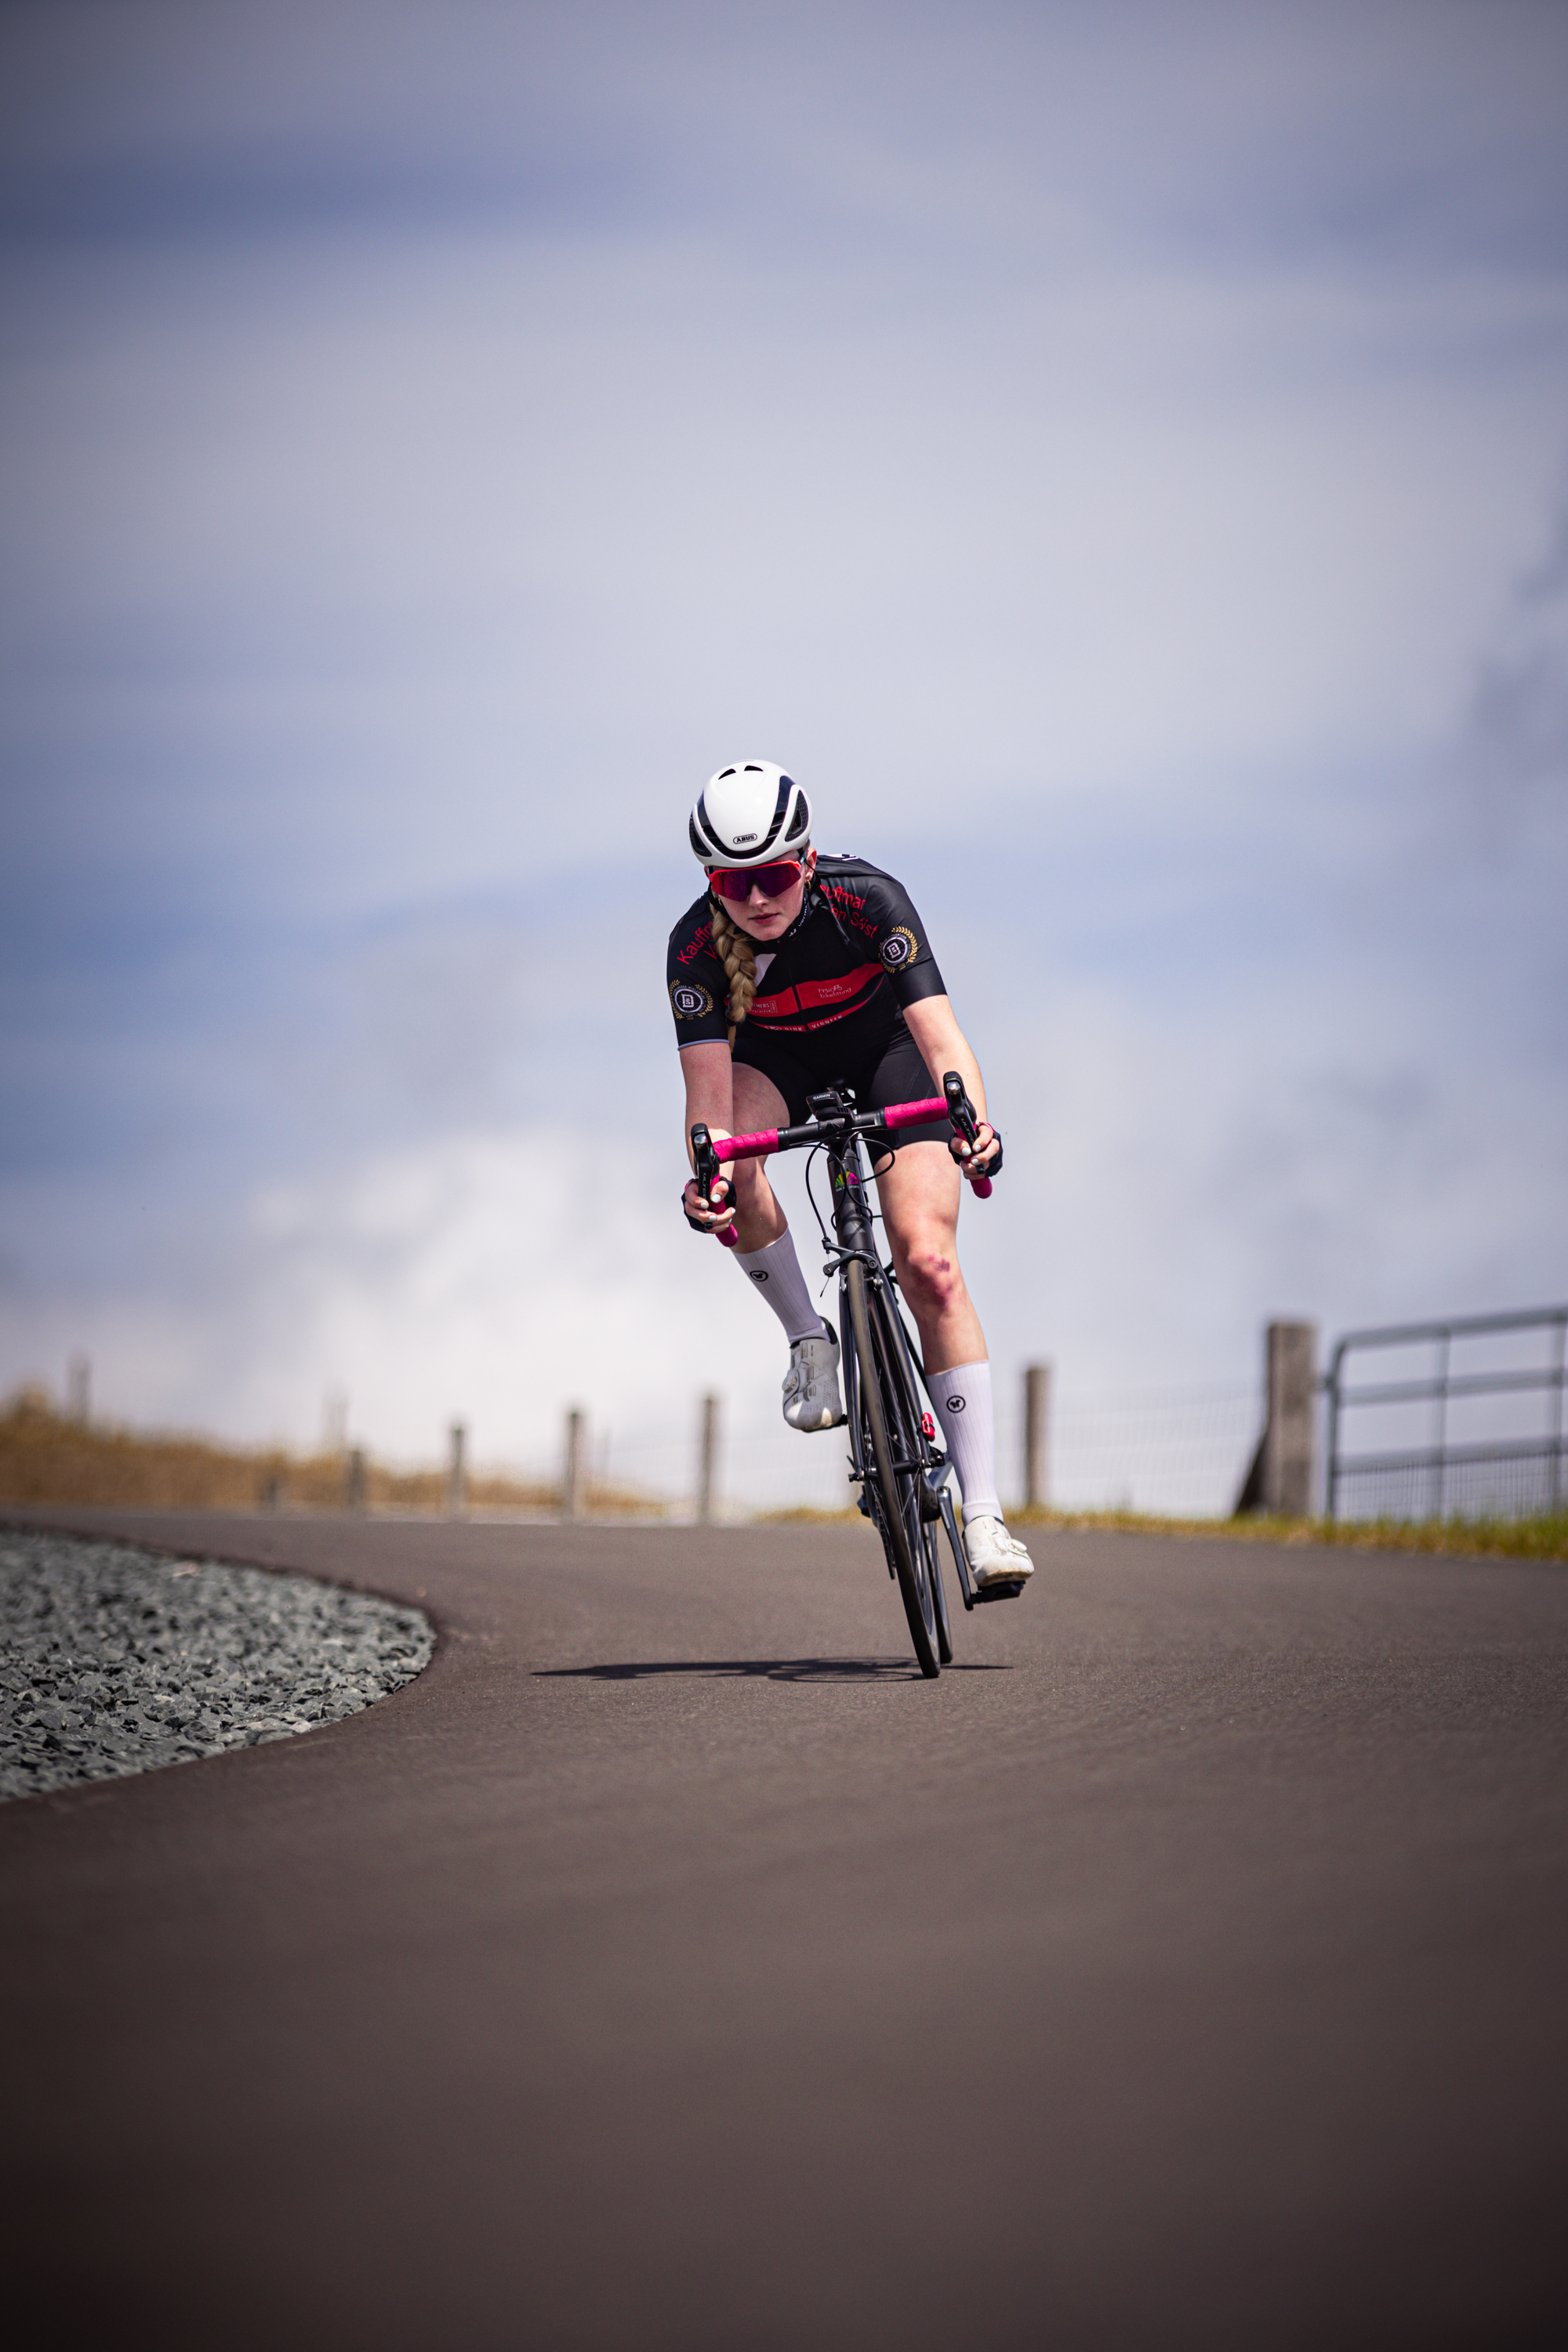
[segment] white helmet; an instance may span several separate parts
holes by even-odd
[[[800,856],[810,845],[811,806],[805,792],[778,765],[763,761],[727,765],[710,779],[692,810],[689,826],[690,845],[707,868],[759,866],[784,856]]]

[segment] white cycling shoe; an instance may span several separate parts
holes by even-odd
[[[966,1560],[977,1587],[1025,1580],[1034,1572],[1032,1560],[1025,1546],[1010,1534],[1001,1520],[989,1515],[964,1520],[963,1539]]]
[[[831,1324],[824,1324],[825,1336],[803,1339],[791,1343],[789,1370],[783,1382],[783,1416],[791,1427],[805,1432],[826,1431],[846,1422],[839,1384],[840,1347]]]

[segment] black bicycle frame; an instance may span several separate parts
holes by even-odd
[[[828,1168],[836,1247],[830,1248],[826,1270],[837,1269],[846,1411],[850,1442],[850,1480],[865,1493],[868,1471],[863,1442],[858,1391],[862,1374],[849,1327],[846,1293],[848,1265],[858,1260],[865,1265],[872,1294],[882,1289],[890,1309],[888,1318],[917,1397],[924,1388],[923,1365],[911,1348],[904,1318],[891,1292],[895,1276],[879,1261],[867,1193],[872,1178],[866,1147],[888,1137],[875,1112],[859,1112],[837,1088],[807,1098],[816,1127],[780,1131],[780,1148],[808,1134],[823,1149]],[[923,1451],[916,1462],[897,1461],[895,1468],[919,1472],[927,1491],[921,1516],[942,1518],[957,1568],[966,1612],[975,1603],[948,1481],[949,1466],[944,1450],[936,1443],[934,1416],[928,1413],[918,1438]]]

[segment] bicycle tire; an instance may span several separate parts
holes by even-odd
[[[942,1549],[938,1538],[939,1522],[931,1520],[922,1508],[916,1519],[934,1606],[934,1630],[941,1665],[951,1664],[953,1657],[950,1616],[941,1565]],[[931,1426],[926,1417],[929,1408],[922,1396],[924,1365],[918,1348],[913,1344],[895,1302],[888,1300],[890,1315],[905,1345],[893,1350],[900,1391],[906,1401],[910,1435],[917,1425],[923,1430]]]
[[[936,1647],[940,1665],[951,1664],[953,1655],[946,1595],[942,1577],[938,1521],[929,1516],[923,1476],[902,1478],[902,1500],[918,1580],[930,1592],[929,1611],[922,1592],[922,1616]],[[924,1452],[920,1434],[925,1425],[926,1404],[913,1375],[907,1334],[896,1304],[885,1290],[879,1290],[872,1303],[872,1313],[894,1329],[887,1349],[890,1381],[897,1396],[900,1427],[894,1438],[896,1451],[911,1460],[921,1459]]]
[[[894,1404],[895,1432],[900,1419],[897,1354],[888,1347],[886,1331],[873,1317],[864,1265],[857,1258],[846,1268],[847,1322],[858,1357],[859,1409],[874,1475],[878,1526],[903,1601],[908,1624],[922,1675],[934,1679],[941,1672],[923,1545],[910,1545],[910,1515],[906,1510],[906,1489],[913,1490],[918,1472],[899,1473],[887,1413],[888,1402]],[[919,1494],[910,1494],[918,1515]]]
[[[893,1299],[884,1291],[879,1295],[903,1344],[891,1350],[899,1390],[904,1401],[911,1454],[923,1451],[913,1433],[930,1429],[929,1406],[923,1390],[924,1364]],[[941,1665],[952,1664],[953,1655],[950,1618],[941,1564],[940,1521],[929,1516],[924,1495],[916,1488],[921,1507],[911,1516],[911,1532],[920,1540],[933,1605],[933,1629]]]

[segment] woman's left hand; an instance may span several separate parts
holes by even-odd
[[[976,1123],[976,1134],[973,1146],[962,1135],[954,1133],[950,1141],[950,1149],[963,1175],[970,1179],[993,1172],[1000,1163],[1002,1152],[1001,1138],[988,1121],[982,1119]]]

